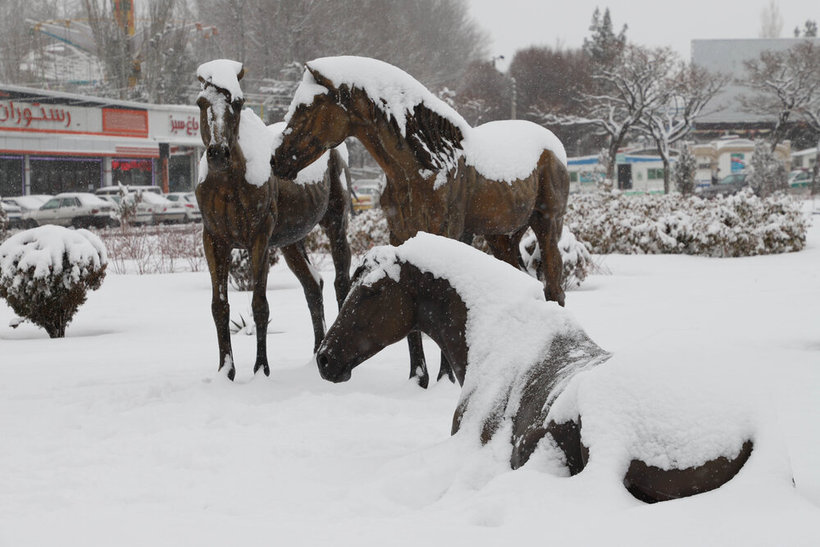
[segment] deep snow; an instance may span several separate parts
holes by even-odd
[[[348,384],[322,382],[311,359],[312,333],[301,287],[280,262],[269,277],[271,378],[251,379],[255,337],[233,336],[238,382],[232,385],[216,373],[217,348],[210,312],[210,284],[206,272],[145,276],[109,274],[100,290],[89,294],[63,339],[54,340],[28,323],[13,331],[6,326],[14,313],[0,301],[0,545],[324,545],[496,545],[528,540],[551,545],[818,545],[820,534],[820,319],[820,223],[814,223],[805,252],[736,259],[715,259],[686,256],[607,256],[604,263],[612,275],[589,277],[581,288],[567,294],[567,307],[595,342],[618,357],[633,355],[647,365],[658,362],[649,379],[681,384],[685,389],[715,391],[737,379],[737,393],[757,393],[755,412],[777,431],[767,439],[787,455],[796,486],[775,469],[752,465],[719,490],[672,502],[645,506],[592,468],[571,479],[550,474],[550,462],[531,461],[523,470],[510,471],[502,453],[449,437],[451,417],[460,393],[455,385],[441,383],[424,392],[407,379],[408,361],[405,343],[394,345],[357,368]],[[330,260],[323,262],[328,323],[335,315]],[[250,295],[231,291],[232,317],[249,316]],[[426,339],[428,360],[436,361],[436,348]],[[601,383],[580,398],[606,393]],[[685,390],[679,399],[681,413],[688,412]],[[692,369],[703,377],[702,385],[685,372]],[[707,419],[721,419],[720,406]],[[631,411],[642,411],[637,397]]]

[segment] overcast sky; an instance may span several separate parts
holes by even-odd
[[[770,0],[610,0],[597,2],[589,0],[468,0],[474,18],[489,33],[493,43],[488,49],[492,56],[504,54],[508,62],[517,49],[533,45],[563,46],[573,48],[582,46],[583,38],[589,35],[588,28],[596,5],[603,11],[608,6],[617,32],[625,22],[628,26],[627,36],[630,41],[646,46],[670,46],[686,59],[690,58],[690,40],[695,39],[757,38],[761,27],[761,13]],[[791,37],[795,26],[802,26],[807,18],[820,22],[820,0],[777,0],[783,23],[781,37]]]

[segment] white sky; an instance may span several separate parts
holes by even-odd
[[[598,5],[602,11],[609,6],[615,30],[619,31],[625,22],[628,26],[627,37],[631,42],[648,46],[670,46],[687,60],[690,56],[690,40],[696,39],[757,38],[761,27],[761,13],[770,0],[650,0],[468,0],[473,17],[491,36],[493,44],[487,49],[491,56],[503,54],[508,62],[517,49],[533,45],[563,46],[573,48],[581,46],[584,38],[590,34],[588,29],[594,9]],[[783,23],[781,37],[791,37],[795,26],[802,26],[807,18],[820,22],[820,0],[777,0]]]

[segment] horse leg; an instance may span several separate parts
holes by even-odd
[[[407,339],[409,348],[411,365],[409,379],[415,379],[419,386],[426,389],[429,383],[429,375],[427,369],[422,343],[421,333],[418,331],[412,331],[407,335]],[[449,367],[449,363],[446,365]]]
[[[565,306],[565,294],[562,286],[563,268],[562,258],[558,244],[563,226],[563,216],[557,216],[547,217],[537,213],[533,217],[531,226],[537,238],[541,252],[542,259],[538,269],[538,275],[545,285],[544,291],[546,300],[557,302],[560,306]]]
[[[323,282],[319,273],[311,266],[301,241],[282,248],[282,252],[288,266],[296,276],[302,286],[310,312],[314,333],[314,344],[313,351],[316,352],[324,336],[325,330],[322,289]]]
[[[261,369],[266,376],[270,376],[270,369],[267,357],[266,344],[266,338],[269,319],[269,306],[266,295],[266,290],[269,267],[269,258],[268,237],[258,237],[250,250],[251,265],[254,283],[252,302],[253,315],[256,328],[257,348],[256,361],[254,367],[254,375]]]
[[[493,256],[498,259],[506,262],[516,268],[520,268],[519,253],[517,247],[517,240],[520,240],[520,236],[516,239],[515,235],[511,236],[505,235],[484,235],[485,239],[491,250]]]
[[[203,247],[210,274],[212,287],[212,297],[211,310],[216,329],[219,349],[219,371],[226,367],[226,376],[233,381],[235,377],[235,368],[233,360],[229,329],[229,304],[227,295],[228,285],[228,275],[230,260],[230,247],[214,240],[207,230],[203,230]]]
[[[350,277],[351,253],[347,238],[347,219],[345,210],[339,215],[329,209],[321,224],[330,242],[331,255],[334,265],[335,274],[334,287],[338,308],[340,309],[350,289]]]

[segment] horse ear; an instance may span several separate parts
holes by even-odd
[[[335,90],[336,88],[333,84],[328,78],[324,76],[316,69],[312,67],[308,64],[305,64],[306,68],[312,75],[317,84],[327,88],[329,90]]]
[[[242,80],[242,79],[245,74],[245,70],[244,66],[242,66],[239,71],[237,75],[237,80]]]

